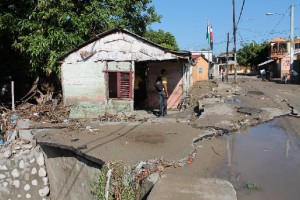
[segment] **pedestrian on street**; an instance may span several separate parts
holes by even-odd
[[[226,76],[225,71],[225,70],[226,69],[222,68],[222,82],[224,82],[225,78],[225,74]]]
[[[156,89],[158,90],[158,94],[159,110],[158,117],[162,116],[166,116],[167,114],[167,101],[169,96],[167,84],[166,71],[167,70],[163,69],[161,71],[161,76],[158,77],[156,83]]]

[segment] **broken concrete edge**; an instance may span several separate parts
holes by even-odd
[[[65,145],[61,145],[53,143],[42,141],[38,141],[37,144],[44,146],[55,148],[57,148],[70,151],[74,153],[82,158],[87,160],[98,165],[100,165],[100,169],[101,171],[101,167],[106,163],[104,161],[95,157],[88,155],[77,149],[71,146]],[[159,179],[160,177],[160,173],[156,172],[151,174],[146,178],[145,178],[141,184],[141,189],[138,195],[139,195],[139,199],[144,199],[148,196],[155,184]]]
[[[59,144],[43,141],[38,141],[37,139],[37,144],[39,145],[43,145],[52,147],[59,148],[63,150],[68,150],[72,152],[81,157],[93,162],[100,165],[101,166],[106,163],[104,161],[98,158],[87,154],[83,152],[77,148],[76,148],[72,146]]]
[[[237,195],[236,191],[233,186],[229,181],[221,179],[213,178],[203,178],[191,177],[183,180],[181,177],[174,174],[169,174],[167,175],[163,175],[155,185],[148,197],[149,200],[153,200],[160,199],[164,200],[185,199],[186,196],[190,199],[197,199],[218,200],[237,200]]]

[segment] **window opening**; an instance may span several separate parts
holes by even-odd
[[[131,76],[132,72],[108,72],[108,78],[109,98],[132,98],[132,80]]]

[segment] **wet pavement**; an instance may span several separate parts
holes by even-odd
[[[238,199],[243,200],[251,200],[249,199],[263,200],[267,199],[278,200],[286,199],[293,200],[299,199],[300,193],[299,189],[300,171],[300,143],[299,130],[295,129],[291,131],[281,126],[283,121],[290,121],[292,118],[284,117],[286,118],[276,119],[271,121],[251,128],[244,132],[240,132],[236,134],[232,134],[227,137],[228,144],[227,161],[218,173],[218,178],[225,178],[233,184],[237,192]],[[294,122],[300,119],[298,118],[293,118]]]

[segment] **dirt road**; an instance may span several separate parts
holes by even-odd
[[[87,120],[76,122],[80,124],[75,130],[65,130],[43,131],[35,135],[39,144],[69,149],[97,162],[104,162],[114,160],[122,160],[131,166],[140,162],[155,159],[162,159],[179,164],[179,168],[171,167],[164,169],[164,173],[181,174],[183,178],[192,176],[203,177],[212,177],[225,160],[227,151],[226,140],[220,135],[233,134],[236,130],[245,129],[251,126],[263,123],[277,117],[286,115],[297,116],[300,106],[300,85],[286,85],[263,81],[254,77],[239,77],[237,84],[231,81],[224,83],[217,81],[198,82],[190,89],[189,108],[182,112],[170,111],[168,117],[162,118],[156,118],[152,113],[137,111],[136,122],[127,122],[109,123]],[[298,118],[292,118],[287,122],[282,123],[294,125]],[[203,106],[204,112],[200,111]]]

